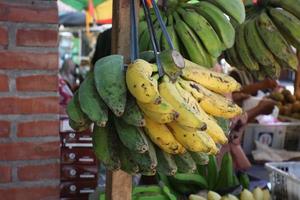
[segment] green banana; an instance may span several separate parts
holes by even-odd
[[[175,12],[173,15],[175,19],[176,22],[174,26],[176,31],[182,43],[186,50],[188,55],[191,60],[192,61],[205,67],[212,67],[211,64],[210,60],[208,58],[208,54],[203,47],[201,43],[195,34],[188,26],[184,21],[180,19],[179,15]]]
[[[130,95],[128,95],[127,102],[124,113],[121,118],[128,124],[131,125],[139,127],[145,126],[145,120],[142,113],[139,108],[134,98]]]
[[[157,170],[158,172],[169,176],[173,176],[177,171],[177,167],[175,162],[171,154],[169,154],[161,150],[160,148],[156,147],[155,146],[156,152],[158,163]]]
[[[189,153],[187,152],[183,154],[180,154],[174,155],[174,157],[178,170],[179,173],[193,173],[195,172],[197,168],[196,164]]]
[[[242,0],[209,0],[210,3],[212,3],[222,10],[223,12],[235,20],[240,24],[242,24],[245,20],[245,7]]]
[[[212,26],[218,35],[221,41],[222,41],[225,48],[229,48],[233,46],[234,42],[235,35],[235,31],[232,25],[221,10],[214,5],[208,2],[203,1],[198,3],[194,5],[195,10],[200,14],[205,17]]]
[[[76,122],[75,122],[71,119],[69,119],[69,126],[73,129],[78,132],[81,132],[87,130],[89,127],[90,129],[91,121],[88,121],[84,124],[79,124]]]
[[[264,72],[269,76],[274,78],[278,78],[281,69],[279,65],[275,59],[273,55],[265,45],[258,32],[256,28],[255,19],[253,19],[248,22],[245,27],[245,36],[247,44],[252,54],[255,59],[262,67],[261,67]]]
[[[95,64],[94,71],[94,78],[97,90],[99,94],[108,107],[111,109],[116,116],[121,116],[124,112],[125,108],[127,91],[125,79],[124,68],[123,70],[124,64],[124,60],[123,56],[119,55],[111,55],[102,58],[98,60]]]
[[[234,181],[233,178],[234,171],[233,170],[233,163],[231,155],[228,152],[224,154],[222,159],[220,171],[219,170],[219,175],[217,183],[215,189],[218,190],[226,188],[230,188],[230,187],[234,186],[233,181]]]
[[[200,187],[199,189],[206,189],[208,185],[207,184],[207,180],[206,182],[205,178],[200,175],[196,174],[180,173],[178,173],[174,175],[174,179],[175,179],[180,182],[184,184],[189,184],[196,185]]]
[[[135,196],[134,195],[133,200],[169,200],[169,198],[163,194],[151,194],[153,195],[145,194],[139,194]]]
[[[223,49],[222,44],[216,32],[205,18],[192,9],[186,9],[178,8],[177,11],[181,16],[185,22],[196,34],[204,45],[206,49],[210,55],[216,57],[220,56],[221,53]]]
[[[150,51],[144,51],[139,53],[139,58],[144,60],[150,63],[154,63],[155,61],[155,56],[154,51],[148,50]]]
[[[86,124],[89,120],[88,118],[81,109],[80,107],[79,98],[78,92],[75,92],[73,97],[72,98],[69,102],[67,106],[67,110],[66,111],[70,119],[71,119],[74,123],[75,121],[78,126],[82,126]]]
[[[162,193],[162,189],[159,186],[155,185],[146,185],[148,186],[141,185],[143,186],[137,186],[133,188],[132,194],[133,196],[140,193],[155,193],[157,194]]]
[[[93,134],[92,138],[93,142],[93,146],[96,156],[100,159],[102,163],[104,163],[105,167],[110,170],[116,170],[120,169],[121,165],[120,159],[118,155],[118,152],[116,152],[116,149],[118,149],[117,144],[117,139],[116,134],[112,132],[111,127],[112,129],[111,124],[109,124],[105,127],[94,126]]]
[[[130,174],[137,174],[139,170],[139,166],[138,165],[134,160],[132,157],[131,153],[128,148],[126,148],[120,141],[118,145],[119,149],[120,158],[121,166],[121,170],[122,170]]]
[[[291,48],[283,37],[280,33],[279,31],[265,12],[262,12],[258,18],[256,22],[257,29],[261,37],[269,49],[280,62],[280,64],[282,63],[286,65],[290,68],[296,70],[297,70],[298,61],[296,55],[293,53]]]
[[[236,68],[240,70],[245,70],[246,67],[244,65],[240,59],[237,53],[236,49],[236,45],[234,45],[234,46],[225,51],[225,56],[226,62],[227,60],[229,64]]]
[[[272,20],[288,41],[294,46],[298,49],[300,49],[300,19],[299,19],[292,14],[282,9],[269,8],[269,16],[270,14]]]
[[[246,68],[250,71],[257,71],[259,70],[259,66],[252,56],[246,43],[245,36],[245,27],[247,24],[247,22],[238,27],[237,31],[236,40],[236,44],[235,42],[236,47],[238,50],[237,52],[239,57]]]
[[[208,188],[209,190],[213,190],[214,189],[216,184],[218,180],[218,168],[216,158],[214,155],[209,155],[209,161],[207,167],[207,175],[209,178],[207,180],[208,184]]]
[[[197,165],[204,165],[208,164],[209,160],[209,158],[207,154],[206,153],[198,152],[189,152],[193,159]]]
[[[147,28],[148,30],[147,22],[145,21],[140,21],[138,26],[138,30],[139,36],[139,38],[144,31],[148,31]]]
[[[150,38],[150,34],[148,29],[147,29],[141,33],[139,37],[139,51],[141,52],[149,50],[148,48],[150,44],[151,46]]]
[[[296,16],[296,17],[300,19],[300,0],[269,0],[268,3],[268,4],[276,7],[280,7]]]
[[[248,175],[245,173],[241,173],[239,176],[239,181],[243,187],[245,189],[249,189],[250,183],[250,181]]]
[[[108,109],[103,101],[100,97],[96,89],[94,82],[94,77],[93,73],[90,73],[83,82],[79,88],[78,94],[80,106],[82,111],[93,121],[99,126],[101,127],[105,126],[108,120]]]
[[[139,165],[140,171],[141,174],[146,175],[155,175],[156,171],[157,163],[158,165],[155,149],[151,141],[148,137],[146,137],[149,148],[148,151],[145,152],[141,154],[141,153],[132,152],[132,154],[131,154],[135,162]]]
[[[148,143],[145,135],[141,128],[133,126],[128,124],[123,120],[119,118],[115,117],[114,118],[114,124],[119,137],[124,146],[131,150],[132,151],[139,153],[143,153],[147,151],[149,147],[148,145],[150,145]]]

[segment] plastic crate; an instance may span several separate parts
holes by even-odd
[[[274,200],[300,200],[300,162],[273,162],[269,163],[266,163],[265,166],[269,173],[270,180],[271,184],[272,198]]]

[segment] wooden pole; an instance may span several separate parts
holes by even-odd
[[[300,98],[300,52],[297,52],[297,55],[299,63],[298,65],[297,72],[295,74],[294,91],[294,95],[298,98]]]
[[[130,0],[113,0],[113,13],[112,36],[112,54],[120,54],[124,56],[126,64],[128,63],[130,58]],[[131,200],[132,186],[132,176],[120,170],[115,172],[108,171],[106,178],[106,200]]]

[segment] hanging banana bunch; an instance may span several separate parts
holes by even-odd
[[[95,63],[94,70],[86,78],[68,105],[67,110],[70,120],[70,125],[74,130],[82,131],[88,128],[93,124],[93,142],[96,155],[109,170],[123,170],[130,174],[140,173],[144,175],[153,175],[158,172],[168,175],[173,175],[179,172],[185,173],[194,172],[203,160],[207,160],[207,156],[217,154],[221,145],[226,144],[228,140],[226,134],[218,123],[215,117],[229,119],[242,113],[241,108],[222,95],[240,90],[240,84],[227,75],[212,71],[182,57],[180,53],[172,49],[175,44],[170,43],[170,38],[167,37],[165,42],[171,49],[161,51],[158,55],[156,47],[155,52],[138,55],[135,47],[131,63],[124,69],[124,59],[122,55],[111,55],[100,59]],[[155,46],[153,40],[151,45]],[[152,31],[147,31],[152,35]],[[161,31],[165,32],[163,27]]]
[[[235,31],[231,21],[240,24],[244,22],[245,18],[245,9],[242,0],[212,0],[184,1],[176,0],[174,1],[167,1],[166,6],[161,9],[161,14],[167,27],[167,30],[174,45],[174,49],[178,51],[186,58],[199,65],[209,68],[213,67],[215,65],[218,58],[222,53],[225,50],[232,47],[235,41]],[[141,52],[151,49],[150,35],[147,29],[147,25],[145,18],[141,17],[139,24],[139,46]],[[159,43],[162,50],[169,49],[165,39],[161,33],[158,25],[159,23],[154,16],[155,16],[154,11],[152,11],[153,20]]]
[[[236,33],[237,33],[235,45],[230,49],[225,52],[226,61],[233,66],[251,73],[260,79],[264,79],[265,77],[278,78],[282,69],[286,69],[297,70],[298,60],[294,49],[299,49],[300,45],[300,0],[261,0],[256,4],[251,4],[246,7],[246,21],[240,25],[236,24]]]

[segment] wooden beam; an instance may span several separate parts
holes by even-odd
[[[300,98],[300,53],[299,51],[297,55],[299,63],[298,66],[296,73],[295,71],[295,75],[294,90],[294,95],[299,98]]]
[[[121,54],[125,57],[125,62],[128,63],[130,59],[130,0],[113,0],[113,14],[112,37],[112,54]],[[106,178],[106,200],[131,200],[132,186],[132,176],[120,170],[115,172],[108,171]]]

